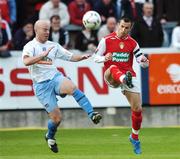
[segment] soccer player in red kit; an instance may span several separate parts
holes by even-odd
[[[141,99],[140,90],[138,82],[136,78],[136,74],[132,67],[133,63],[133,59],[135,55],[135,57],[137,62],[144,68],[149,66],[149,61],[141,52],[138,44],[129,34],[133,24],[130,19],[123,17],[119,22],[117,27],[117,31],[110,34],[105,37],[100,41],[94,56],[94,61],[98,63],[103,62],[106,70],[104,74],[104,78],[107,84],[112,87],[115,88],[121,87],[122,92],[126,97],[131,106],[132,118],[132,132],[129,137],[129,139],[133,146],[134,152],[137,154],[141,154],[141,150],[140,141],[138,137],[139,131],[141,127],[142,119],[142,112]]]

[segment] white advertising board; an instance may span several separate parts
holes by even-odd
[[[70,77],[75,84],[84,92],[92,103],[93,107],[120,107],[129,106],[129,104],[124,96],[121,92],[120,88],[116,89],[111,88],[106,85],[103,79],[103,65],[94,63],[92,58],[81,62],[68,62],[60,60],[56,60],[56,66],[63,71],[66,75]],[[39,109],[43,108],[43,107],[36,98],[33,93],[31,83],[30,76],[27,69],[22,62],[21,57],[21,52],[12,52],[13,57],[5,59],[0,59],[0,110],[15,109]],[[58,105],[62,108],[75,108],[79,107],[75,100],[70,96],[64,98],[59,98]],[[134,68],[137,72],[137,76],[140,80],[140,69],[139,65],[135,61]]]

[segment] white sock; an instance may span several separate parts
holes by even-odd
[[[119,77],[121,78],[119,78],[121,83],[124,83],[125,74],[124,74]]]
[[[136,135],[140,134],[139,133],[139,130],[136,130],[132,128],[132,133]]]

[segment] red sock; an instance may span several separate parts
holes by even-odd
[[[124,75],[119,69],[116,65],[112,65],[111,67],[110,65],[110,71],[112,76],[114,80],[118,82],[123,82],[119,80],[121,79],[119,78],[123,75]]]
[[[139,112],[132,111],[132,130],[133,128],[132,134],[132,138],[136,140],[138,140],[138,131],[140,130],[142,121],[142,112],[141,111]]]

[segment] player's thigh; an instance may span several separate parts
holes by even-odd
[[[116,88],[120,86],[120,83],[116,82],[113,78],[110,72],[110,71],[109,67],[105,72],[104,75],[104,79],[107,84],[111,87]]]
[[[76,87],[74,83],[72,82],[70,78],[66,77],[61,73],[60,73],[53,79],[55,86],[55,92],[56,94],[61,96],[62,94],[66,94],[71,95]]]
[[[57,107],[54,109],[50,112],[49,111],[49,116],[55,123],[59,124],[61,120],[62,116],[61,115],[60,109]]]
[[[125,89],[124,94],[126,97],[131,106],[131,109],[135,111],[141,111],[142,110],[142,106],[140,93],[136,92],[133,92],[127,91]]]
[[[70,79],[66,78],[62,80],[64,81],[61,82],[60,88],[60,92],[61,94],[65,94],[72,95],[74,91],[77,87],[76,86]]]
[[[57,108],[57,100],[56,95],[54,89],[54,82],[51,80],[47,80],[49,81],[45,81],[40,83],[33,84],[33,88],[36,96],[40,102],[44,107],[47,112],[49,113],[53,111],[53,110]]]

